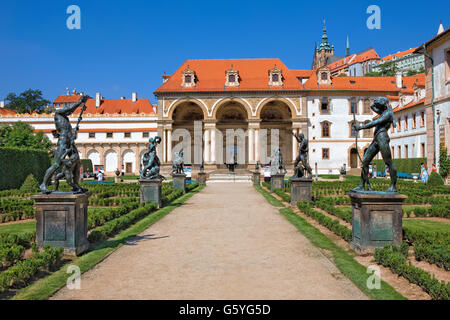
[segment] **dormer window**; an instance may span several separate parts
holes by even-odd
[[[186,70],[183,71],[182,80],[182,87],[195,87],[196,83],[196,76],[194,71],[189,69],[189,65]]]
[[[278,68],[275,66],[273,69],[269,70],[269,86],[281,86],[283,85],[283,81],[282,70]]]
[[[317,77],[319,86],[320,85],[331,85],[331,76],[330,69],[326,67],[321,67],[317,72]]]
[[[226,71],[226,81],[225,85],[228,86],[239,86],[239,81],[240,79],[238,71],[233,68],[233,66],[231,66],[231,68],[227,70]]]

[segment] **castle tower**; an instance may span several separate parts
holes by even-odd
[[[323,27],[322,41],[318,48],[317,47],[316,45],[314,55],[312,66],[312,69],[314,69],[322,67],[327,65],[327,61],[329,56],[334,56],[334,45],[332,45],[328,42],[328,38],[326,28],[325,19],[323,22],[324,26]]]
[[[350,55],[350,51],[349,38],[347,34],[346,52],[346,57]]]

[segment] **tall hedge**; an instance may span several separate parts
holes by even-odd
[[[51,164],[51,160],[47,151],[30,149],[12,148],[0,148],[0,190],[13,189],[19,189],[29,174],[32,174],[40,184],[43,179],[45,172]]]
[[[421,170],[420,165],[422,163],[427,163],[427,158],[409,158],[407,159],[393,159],[393,162],[396,167],[398,173],[420,173]],[[375,163],[377,167],[377,171],[385,172],[385,165],[383,160],[373,160],[373,163]]]
[[[91,159],[81,159],[81,164],[83,168],[83,172],[93,172],[93,165]]]

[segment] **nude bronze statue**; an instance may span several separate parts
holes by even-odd
[[[73,187],[72,192],[77,193],[84,193],[88,190],[79,186],[80,172],[81,162],[78,151],[75,144],[75,140],[81,119],[82,112],[87,108],[84,105],[89,98],[87,95],[82,95],[78,102],[66,106],[66,107],[56,110],[54,116],[56,131],[55,129],[54,135],[58,138],[57,147],[54,157],[54,164],[49,168],[47,170],[40,188],[42,192],[48,194],[52,192],[48,188],[55,173],[62,170],[65,177],[69,176],[68,183]],[[71,125],[68,117],[81,105],[83,106],[76,129],[74,130]],[[69,156],[69,160],[65,159]],[[62,177],[60,174],[59,179]]]
[[[160,144],[162,139],[159,135],[154,138],[149,139],[148,151],[143,155],[142,160],[142,169],[140,172],[140,178],[148,180],[157,179],[165,179],[165,177],[160,174],[160,166],[161,166],[159,158],[157,154],[156,148],[158,144]]]
[[[362,161],[362,168],[360,185],[351,190],[355,192],[364,192],[367,184],[367,191],[373,191],[371,187],[368,174],[369,172],[369,165],[378,152],[381,152],[382,157],[389,171],[391,182],[390,187],[384,192],[389,192],[396,193],[397,171],[393,163],[391,151],[389,144],[390,140],[388,133],[389,128],[392,126],[394,120],[392,107],[390,106],[389,101],[386,97],[377,97],[374,102],[370,107],[374,112],[378,114],[378,118],[366,124],[362,125],[355,124],[354,129],[358,131],[375,127],[374,138],[367,150]]]
[[[306,170],[309,174],[308,179],[312,178],[312,170],[308,163],[308,155],[309,149],[308,142],[303,133],[299,133],[298,135],[294,133],[293,132],[293,136],[295,137],[299,144],[299,153],[294,163],[294,174],[293,178],[299,178],[304,176],[304,171]]]

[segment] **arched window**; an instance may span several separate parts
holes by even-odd
[[[322,137],[327,138],[331,136],[330,133],[330,129],[331,123],[327,122],[329,121],[325,121],[321,123],[322,135]]]

